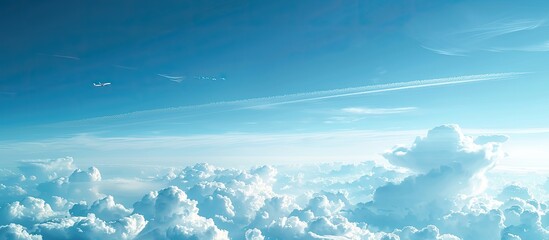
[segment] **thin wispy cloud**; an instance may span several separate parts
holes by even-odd
[[[414,111],[418,108],[412,107],[390,108],[374,108],[352,107],[347,107],[349,108],[345,108],[341,109],[342,112],[351,114],[364,115],[374,115],[393,114],[402,113]]]
[[[493,49],[493,51],[503,52],[504,51],[515,51],[534,52],[545,52],[549,51],[549,41],[545,41],[537,44],[533,44],[524,46],[512,47],[498,47]]]
[[[529,73],[523,72],[509,72],[507,73],[498,73],[462,76],[422,80],[384,84],[370,85],[357,87],[316,91],[267,97],[255,98],[227,101],[223,101],[194,105],[146,110],[106,116],[58,123],[59,124],[72,124],[87,123],[99,121],[118,120],[129,117],[135,120],[145,116],[153,116],[165,113],[173,113],[197,110],[218,107],[223,109],[218,111],[230,111],[248,109],[262,109],[282,105],[316,101],[378,93],[441,86],[445,86],[495,80],[510,79]]]
[[[157,76],[158,76],[169,79],[171,81],[177,82],[178,83],[182,82],[185,78],[185,76],[172,76],[164,74],[157,74]]]
[[[270,101],[269,103],[257,104],[246,108],[260,108],[279,105],[329,99],[369,94],[395,91],[420,88],[468,83],[501,79],[506,79],[516,77],[520,75],[527,74],[527,72],[511,72],[509,73],[498,73],[490,74],[472,75],[453,77],[413,81],[374,85],[359,87],[329,90],[325,91],[317,91],[305,93],[278,96],[267,98],[262,98]],[[251,99],[243,101],[257,100],[261,100],[259,99]]]
[[[454,56],[465,56],[467,52],[482,50],[483,51],[500,52],[512,50],[513,51],[546,51],[546,47],[522,41],[513,41],[512,46],[501,46],[501,41],[516,36],[529,36],[536,31],[542,31],[541,28],[547,25],[545,19],[499,19],[494,21],[486,23],[477,23],[475,27],[463,27],[457,30],[449,30],[445,29],[438,31],[428,33],[421,45],[421,47],[425,49],[441,55]],[[532,41],[545,41],[545,39],[540,40],[537,36],[532,35]],[[541,36],[546,34],[537,34]]]
[[[255,150],[264,154],[275,149],[289,149],[297,144],[308,143],[299,148],[305,149],[295,155],[298,159],[307,154],[315,156],[310,159],[315,161],[324,154],[329,154],[339,148],[343,152],[355,151],[370,157],[379,156],[379,149],[388,149],[394,145],[411,141],[417,136],[423,136],[427,130],[420,128],[412,129],[386,129],[364,130],[336,130],[330,131],[273,133],[239,132],[212,134],[201,134],[181,136],[172,135],[156,136],[140,136],[104,137],[92,134],[81,134],[72,136],[23,141],[0,141],[0,155],[8,157],[23,153],[30,158],[43,156],[47,153],[60,152],[67,154],[88,152],[97,154],[112,153],[124,153],[123,157],[138,155],[145,151],[149,154],[158,153],[176,152],[177,159],[184,158],[181,156],[191,156],[194,151],[203,151],[214,149],[218,152],[231,153],[239,156],[239,161],[244,158],[242,149]],[[529,144],[517,136],[525,136],[532,140],[531,135],[547,136],[549,129],[545,128],[510,128],[508,129],[462,129],[467,135],[482,135],[503,134],[508,135],[518,144]],[[217,161],[227,160],[227,156],[213,155],[210,159]],[[330,150],[318,153],[318,146],[330,146]],[[258,164],[256,155],[246,157],[246,159],[254,159],[253,164]],[[364,149],[363,145],[378,146],[371,149]],[[357,159],[366,159],[364,155],[356,154]],[[331,160],[338,159],[340,155],[332,156]],[[290,156],[293,154],[269,152],[273,154],[286,154]]]
[[[422,46],[422,48],[426,49],[433,52],[437,54],[451,56],[466,56],[465,54],[461,53],[461,50],[457,49],[437,49],[425,46]]]
[[[463,36],[472,40],[484,40],[494,38],[499,36],[517,32],[536,29],[544,24],[545,20],[521,19],[516,20],[499,20],[491,22],[482,26],[461,31],[456,32],[451,35],[459,36]]]
[[[330,117],[323,122],[326,124],[331,124],[352,123],[367,119],[374,115],[385,115],[405,113],[417,110],[417,108],[413,107],[386,108],[379,108],[357,107],[346,107],[334,112],[335,116]]]
[[[80,58],[75,56],[65,55],[52,54],[51,56],[54,57],[67,59],[76,60],[80,60]]]

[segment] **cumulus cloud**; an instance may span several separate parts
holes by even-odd
[[[138,238],[143,239],[189,239],[193,238],[200,239],[228,239],[228,232],[217,228],[212,219],[205,218],[199,215],[196,201],[188,199],[184,191],[175,186],[171,186],[162,190],[145,195],[141,201],[137,202],[134,206],[134,213],[139,213],[151,220],[139,235]]]
[[[491,140],[486,143],[482,144],[475,143],[475,138],[464,136],[460,128],[456,125],[444,125],[435,128],[429,131],[426,137],[418,137],[411,147],[398,146],[383,155],[391,163],[398,166],[406,167],[419,173],[426,173],[433,169],[439,168],[442,166],[448,166],[459,165],[463,170],[475,173],[494,166],[497,160],[503,157],[505,153],[501,151],[499,143],[504,139],[484,137],[484,141]]]
[[[390,183],[376,189],[372,202],[361,204],[353,213],[353,219],[360,221],[366,221],[373,225],[384,228],[403,227],[407,225],[424,226],[459,208],[455,205],[455,201],[460,194],[471,195],[482,191],[486,185],[484,173],[495,165],[498,160],[506,155],[501,149],[500,143],[491,141],[482,145],[475,143],[473,138],[464,135],[459,127],[455,125],[444,125],[430,130],[426,137],[418,137],[411,147],[399,146],[384,154],[390,163],[413,170],[419,174],[408,177],[399,183]]]
[[[264,240],[264,237],[259,229],[253,228],[255,229],[248,229],[245,233],[245,239],[248,240]]]
[[[5,205],[0,208],[0,225],[4,224],[15,223],[28,227],[35,223],[42,222],[56,215],[50,206],[43,200],[38,198],[30,197],[25,197],[21,202],[17,201]]]
[[[500,239],[500,232],[504,225],[504,221],[505,217],[501,211],[494,209],[481,213],[473,213],[455,212],[445,216],[443,218],[438,225],[441,230],[453,233],[462,239],[473,239],[496,240]]]
[[[97,183],[101,181],[101,175],[98,169],[94,167],[90,167],[87,171],[77,169],[68,177],[61,177],[46,182],[40,183],[37,187],[41,197],[48,200],[53,197],[62,197],[69,200],[74,201],[84,200],[85,201],[91,202],[104,196],[100,191]]]
[[[63,158],[44,160],[33,160],[21,161],[19,166],[19,170],[26,176],[31,177],[35,177],[41,180],[49,180],[70,174],[77,167],[74,165],[74,161],[72,157]]]
[[[3,196],[0,200],[0,204],[16,201],[21,199],[27,195],[27,191],[22,188],[23,187],[17,186],[7,186],[3,184],[0,184],[0,196]]]
[[[102,199],[95,201],[89,208],[85,202],[74,204],[72,208],[68,211],[74,216],[86,216],[90,213],[93,213],[97,217],[103,220],[108,221],[113,221],[129,215],[131,212],[130,210],[125,208],[122,204],[117,203],[114,201],[114,197],[110,195]]]
[[[505,187],[502,191],[497,197],[500,201],[506,201],[507,199],[514,198],[519,198],[525,200],[533,199],[533,197],[528,188],[513,184]]]
[[[422,229],[417,229],[414,227],[409,226],[402,229],[394,231],[393,233],[398,236],[400,240],[459,240],[460,238],[450,234],[439,234],[439,230],[436,226],[430,225]]]
[[[541,224],[541,218],[539,214],[540,213],[528,211],[525,211],[520,214],[520,225],[512,225],[505,228],[502,232],[502,239],[549,239],[549,230],[545,229]]]
[[[129,239],[134,239],[143,229],[148,222],[140,214],[135,214],[115,221],[107,222],[98,218],[93,214],[89,214],[88,216],[84,217],[59,218],[35,225],[36,233],[41,235],[45,239]]]
[[[17,224],[10,223],[9,225],[0,226],[0,239],[13,240],[42,240],[42,236],[29,234],[26,229],[22,226]]]
[[[498,136],[467,137],[456,125],[444,125],[430,130],[425,137],[418,137],[411,146],[398,146],[383,154],[393,166],[383,166],[373,162],[351,163],[335,163],[312,165],[260,166],[245,169],[225,168],[203,163],[167,171],[165,175],[144,179],[110,179],[103,176],[97,167],[80,170],[70,158],[51,160],[36,160],[22,162],[18,172],[4,171],[0,183],[0,239],[255,239],[363,239],[388,240],[419,239],[450,240],[541,239],[548,238],[549,210],[545,196],[526,187],[527,183],[503,181],[496,187],[486,180],[486,174],[504,155],[502,144],[508,137]],[[104,195],[102,185],[136,182],[147,182],[146,186],[155,186],[154,192],[138,186],[125,187],[143,197],[129,203],[121,199],[125,194],[113,190]],[[501,179],[511,178],[506,175],[500,175]],[[107,189],[121,189],[111,186]]]
[[[268,166],[256,167],[246,171],[240,170],[219,168],[206,164],[199,164],[185,168],[181,173],[177,175],[169,182],[188,192],[188,198],[198,202],[197,206],[199,210],[200,215],[213,220],[216,225],[237,234],[230,237],[237,238],[244,238],[243,233],[238,231],[244,227],[251,223],[256,217],[258,210],[264,206],[266,200],[275,196],[273,186],[276,180],[277,171],[274,167]]]
[[[87,172],[80,169],[77,169],[70,175],[69,180],[71,182],[93,182],[100,181],[101,179],[101,175],[98,169],[94,167],[90,167]]]

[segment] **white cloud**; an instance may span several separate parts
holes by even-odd
[[[472,239],[495,240],[499,240],[501,230],[504,226],[504,220],[505,218],[502,212],[498,210],[491,210],[485,213],[471,213],[455,212],[448,215],[443,218],[438,225],[441,230],[446,232],[450,232],[463,239]]]
[[[147,195],[139,202],[134,205],[134,212],[143,214],[150,221],[137,238],[146,239],[176,239],[187,238],[210,239],[228,239],[228,233],[217,228],[212,219],[207,219],[199,215],[196,201],[188,199],[186,194],[179,188],[172,186]]]
[[[126,113],[115,115],[58,123],[52,125],[64,127],[73,126],[88,126],[92,123],[111,122],[103,128],[117,127],[121,120],[130,118],[133,123],[138,122],[141,117],[146,116],[155,115],[158,120],[161,116],[170,118],[168,114],[174,114],[179,116],[188,111],[205,110],[220,111],[220,106],[224,111],[228,109],[238,110],[243,109],[263,109],[275,106],[323,100],[385,92],[439,86],[460,84],[494,80],[499,79],[507,79],[516,77],[526,73],[509,72],[511,73],[496,73],[451,77],[400,82],[386,84],[370,85],[358,87],[316,91],[275,96],[208,103],[204,104],[187,106],[164,108]],[[123,121],[125,125],[128,121]]]
[[[36,233],[42,235],[46,239],[130,239],[134,239],[140,231],[141,232],[147,223],[143,216],[136,214],[111,222],[106,222],[98,218],[93,214],[89,214],[88,216],[84,217],[59,218],[46,222],[35,225]]]
[[[75,170],[70,176],[69,178],[69,182],[74,182],[72,183],[81,182],[92,182],[101,181],[101,175],[98,169],[94,167],[90,167],[87,171],[83,171],[79,169]]]
[[[366,115],[373,115],[392,114],[408,112],[416,110],[416,108],[414,107],[389,108],[372,108],[352,107],[347,107],[349,108],[345,108],[341,109],[342,112],[351,114]]]
[[[253,167],[249,169],[225,168],[208,164],[196,164],[179,169],[165,170],[165,176],[156,176],[146,179],[112,179],[95,167],[84,170],[77,169],[70,158],[58,160],[23,162],[19,173],[11,172],[0,180],[0,193],[4,202],[0,206],[0,236],[41,239],[201,239],[399,239],[459,239],[546,239],[549,219],[546,195],[532,191],[531,177],[527,175],[528,183],[509,181],[513,177],[494,172],[501,183],[484,182],[485,174],[504,154],[501,142],[508,138],[502,135],[473,138],[462,133],[458,126],[444,125],[428,132],[427,136],[418,138],[411,146],[393,148],[384,155],[396,166],[384,166],[371,162],[354,163],[304,164]],[[124,206],[119,200],[130,192],[143,196],[138,202]],[[139,183],[134,186],[119,188],[107,185]],[[147,193],[152,185],[161,190]],[[100,191],[104,188],[113,190],[106,195]],[[489,190],[479,194],[484,187]],[[115,189],[125,189],[122,193]],[[33,181],[30,176],[37,176]]]
[[[40,192],[40,196],[47,199],[57,196],[73,201],[86,200],[84,201],[92,202],[104,196],[104,194],[100,193],[98,184],[101,180],[101,175],[98,169],[94,167],[90,167],[87,172],[77,169],[68,177],[62,177],[41,183],[37,186],[37,190]]]
[[[528,188],[513,184],[505,187],[502,191],[497,197],[500,201],[505,201],[511,198],[520,198],[524,200],[534,199]]]
[[[491,142],[481,145],[474,143],[474,138],[463,135],[460,128],[454,125],[444,125],[430,130],[425,138],[417,138],[412,147],[395,147],[384,155],[392,164],[412,169],[420,174],[408,177],[398,184],[390,183],[375,190],[372,202],[362,204],[352,213],[352,219],[367,222],[372,225],[384,228],[391,227],[403,227],[407,225],[418,226],[425,226],[453,211],[459,210],[455,201],[459,198],[460,194],[473,195],[482,191],[486,186],[484,173],[489,169],[495,166],[497,160],[505,156],[499,142]]]
[[[426,137],[417,139],[411,147],[397,147],[383,155],[393,164],[404,167],[409,168],[420,173],[424,173],[442,166],[451,166],[458,163],[464,170],[473,173],[493,167],[498,159],[504,157],[504,153],[499,148],[498,142],[507,139],[493,138],[488,142],[484,144],[476,144],[473,138],[464,136],[460,128],[455,125],[444,125],[433,129],[429,131]],[[482,141],[487,141],[488,137],[483,137]]]
[[[294,203],[293,199],[287,196],[278,196],[265,200],[265,204],[256,212],[254,221],[249,225],[252,227],[265,228],[274,221],[290,214],[293,210],[298,208],[299,206]]]
[[[25,228],[23,226],[16,224],[10,223],[12,224],[1,226],[0,227],[0,239],[13,240],[42,240],[42,236],[29,234]]]
[[[444,12],[447,10],[442,9],[436,14],[445,14],[445,18],[448,24],[438,25],[424,24],[432,18],[428,16],[421,17],[421,14],[408,25],[413,28],[412,33],[420,41],[423,48],[438,54],[450,56],[464,56],[470,52],[479,51],[501,52],[504,51],[546,51],[547,47],[539,43],[548,40],[539,36],[544,36],[546,29],[541,27],[546,26],[546,22],[544,19],[522,18],[487,19],[483,11],[481,10],[482,16],[477,16],[478,12],[468,11],[466,16],[460,15],[460,10],[454,9],[449,12]],[[430,27],[427,29],[423,29],[425,25]],[[516,41],[520,37],[521,41]]]
[[[56,215],[50,206],[44,200],[37,198],[31,197],[27,197],[20,201],[16,201],[5,205],[0,208],[0,225],[12,223],[16,223],[22,225],[26,227],[32,226],[32,224],[41,222],[53,217]]]
[[[502,239],[510,239],[517,238],[514,236],[517,236],[524,240],[527,239],[549,239],[549,230],[545,229],[541,224],[541,217],[537,212],[525,211],[520,215],[520,225],[512,225],[505,228],[502,232]]]
[[[22,199],[23,197],[27,195],[27,191],[22,188],[23,187],[17,186],[7,186],[3,184],[0,184],[0,196],[3,196],[0,200],[0,204],[11,202]]]
[[[401,230],[397,230],[393,233],[399,236],[400,240],[459,240],[459,238],[450,234],[439,234],[439,230],[436,226],[430,225],[422,229],[417,229],[414,227],[409,226],[404,228]]]
[[[108,221],[112,221],[120,219],[126,216],[130,215],[131,211],[120,204],[115,202],[113,196],[108,196],[104,198],[96,201],[88,208],[87,204],[83,203],[79,204],[75,204],[71,210],[71,214],[74,216],[85,216],[90,213],[92,213],[97,217],[103,220]]]
[[[307,227],[307,223],[294,216],[289,217],[283,217],[279,219],[274,221],[270,224],[266,230],[266,234],[269,238],[278,239],[303,239],[306,233],[305,231]]]
[[[259,229],[253,228],[255,229],[250,229],[246,230],[245,237],[246,240],[264,240],[264,237]]]
[[[43,160],[28,160],[20,162],[19,169],[24,175],[29,177],[33,176],[41,180],[49,180],[70,174],[76,168],[74,164],[74,160],[70,157],[53,159]]]

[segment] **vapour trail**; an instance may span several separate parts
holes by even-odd
[[[183,111],[194,110],[211,107],[232,107],[222,111],[227,111],[243,109],[261,109],[281,105],[323,100],[376,93],[422,88],[478,82],[494,80],[508,79],[530,73],[528,72],[510,72],[506,73],[495,73],[441,78],[384,84],[370,85],[358,87],[336,89],[316,91],[275,96],[235,100],[215,102],[203,104],[145,110],[99,117],[63,122],[57,124],[76,123],[88,123],[97,121],[114,120],[124,118]]]

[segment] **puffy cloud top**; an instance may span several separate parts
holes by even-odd
[[[29,234],[25,228],[23,226],[16,224],[11,223],[11,224],[3,226],[0,226],[0,239],[13,240],[42,240],[42,236]]]
[[[33,223],[40,222],[46,220],[55,215],[55,214],[51,207],[43,200],[38,198],[30,197],[26,197],[20,202],[18,201],[11,203],[5,205],[0,208],[0,224],[16,223],[20,224],[24,226],[32,226]]]
[[[143,229],[147,223],[143,216],[136,214],[114,221],[108,222],[102,220],[98,218],[93,214],[90,214],[85,217],[79,217],[61,218],[35,225],[36,232],[43,236],[46,239],[87,239],[134,239]]]
[[[140,239],[189,239],[193,238],[202,239],[228,239],[228,232],[218,229],[212,220],[198,215],[197,201],[188,199],[186,194],[182,190],[175,186],[171,186],[162,190],[145,195],[142,200],[134,205],[134,213],[141,213],[151,220],[139,235]]]
[[[81,169],[77,169],[70,175],[69,180],[71,182],[94,182],[99,181],[101,180],[101,176],[100,172],[97,168],[93,167],[89,167],[88,171],[82,171]]]
[[[524,200],[528,200],[534,198],[528,189],[528,188],[513,184],[505,187],[502,191],[498,196],[499,201],[506,201],[507,199],[514,198],[519,198]]]
[[[353,219],[369,222],[370,224],[382,227],[402,227],[412,224],[419,226],[424,226],[459,209],[454,202],[461,196],[472,196],[483,191],[486,186],[484,173],[495,165],[496,161],[505,156],[498,142],[493,141],[502,139],[497,138],[482,145],[475,143],[473,138],[464,135],[459,127],[455,125],[444,125],[430,130],[426,137],[416,139],[411,147],[396,147],[384,155],[391,163],[414,170],[419,174],[408,177],[399,183],[389,183],[376,189],[373,198],[373,202],[364,204],[354,211]]]
[[[112,184],[132,182],[102,178],[99,169],[92,167],[86,170],[77,169],[71,158],[21,162],[20,173],[0,170],[5,176],[0,179],[0,239],[245,239],[249,240],[280,239],[325,239],[414,240],[418,239],[451,240],[548,239],[549,209],[546,203],[547,189],[521,187],[521,182],[506,186],[502,184],[488,185],[483,176],[504,154],[499,145],[508,138],[504,136],[482,136],[475,138],[465,136],[457,126],[445,125],[433,129],[424,137],[419,138],[409,147],[395,147],[384,155],[393,164],[413,170],[407,171],[391,166],[381,166],[371,162],[347,164],[336,163],[296,166],[262,166],[246,169],[223,168],[204,163],[166,172],[166,176],[138,179],[160,190],[147,193],[139,185],[126,188],[114,188]],[[479,194],[484,186],[493,186],[484,194]],[[489,195],[502,189],[498,196]],[[122,192],[112,190],[127,189]],[[140,200],[134,196],[143,196]]]
[[[450,166],[458,164],[465,170],[475,172],[495,165],[496,161],[506,155],[500,149],[498,144],[502,139],[490,139],[493,141],[487,141],[488,137],[484,137],[485,140],[479,141],[485,144],[477,144],[472,137],[464,136],[460,128],[456,125],[444,125],[435,128],[429,131],[426,137],[418,137],[411,147],[398,146],[383,155],[394,165],[405,167],[420,173],[425,173],[442,166]]]
[[[121,204],[115,202],[114,197],[110,195],[102,199],[96,201],[88,208],[87,204],[84,202],[73,205],[69,212],[74,216],[86,216],[90,213],[92,213],[99,218],[106,221],[112,221],[117,220],[126,216],[130,215],[131,211],[127,209]]]
[[[45,180],[50,180],[62,176],[66,175],[73,171],[76,167],[73,162],[74,162],[73,158],[69,157],[64,158],[60,158],[52,160],[33,160],[21,161],[19,168],[22,173],[27,176],[33,176],[37,178]]]

